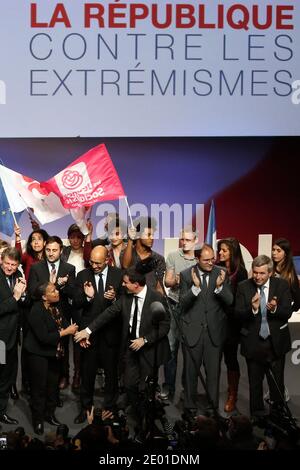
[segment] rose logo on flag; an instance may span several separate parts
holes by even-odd
[[[83,181],[83,177],[78,171],[74,171],[67,169],[64,173],[61,180],[64,187],[69,190],[75,190],[81,186]]]
[[[76,164],[68,167],[55,176],[55,180],[58,187],[62,195],[66,195],[75,192],[79,193],[88,191],[89,193],[93,188],[86,166],[85,162],[80,162]]]

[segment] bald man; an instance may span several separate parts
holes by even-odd
[[[83,423],[86,419],[86,411],[91,409],[93,403],[95,380],[98,367],[103,367],[105,374],[105,383],[103,408],[107,409],[111,409],[115,406],[118,396],[118,368],[119,348],[121,340],[121,333],[122,325],[119,317],[94,335],[91,342],[91,346],[87,349],[82,348],[81,362],[82,366],[80,394],[81,408],[79,415],[74,420],[75,424]],[[119,268],[108,266],[108,252],[105,246],[96,246],[91,252],[89,261],[90,267],[80,272],[77,277],[76,282],[76,290],[74,298],[75,307],[82,309],[82,315],[80,323],[80,329],[84,329],[120,296],[122,285],[122,272]]]

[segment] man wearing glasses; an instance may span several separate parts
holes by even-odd
[[[104,397],[103,408],[107,409],[111,409],[115,406],[118,396],[118,359],[122,325],[119,318],[110,323],[94,335],[89,348],[82,348],[81,358],[82,372],[80,392],[81,409],[79,415],[74,419],[75,424],[83,423],[86,419],[86,413],[93,405],[95,381],[97,370],[100,366],[104,369],[105,377]],[[108,266],[108,252],[105,246],[96,246],[91,252],[89,261],[90,267],[80,272],[77,277],[74,301],[76,308],[82,309],[82,315],[80,323],[80,330],[85,328],[120,296],[122,285],[122,272],[119,268]]]

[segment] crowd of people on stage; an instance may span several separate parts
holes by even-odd
[[[288,393],[284,380],[285,355],[291,348],[288,320],[300,307],[300,288],[289,241],[283,238],[274,241],[271,254],[254,257],[250,274],[246,270],[239,242],[236,238],[230,237],[219,240],[216,254],[209,244],[199,245],[197,232],[191,227],[181,229],[178,249],[168,255],[166,259],[152,249],[156,224],[153,218],[140,217],[129,227],[115,214],[108,214],[104,237],[92,240],[93,226],[88,222],[89,233],[86,237],[75,223],[67,229],[68,247],[57,235],[51,236],[38,226],[34,226],[23,251],[20,227],[16,226],[14,247],[0,239],[0,340],[5,346],[5,362],[0,364],[0,423],[18,425],[18,421],[7,414],[9,398],[17,400],[18,347],[21,346],[20,365],[23,390],[28,394],[34,433],[44,435],[44,421],[59,428],[61,424],[55,414],[56,407],[62,406],[60,391],[70,386],[79,394],[79,408],[73,423],[82,424],[89,420],[94,406],[95,379],[99,368],[104,370],[105,379],[102,422],[130,404],[131,415],[140,431],[137,440],[143,443],[149,430],[145,421],[151,421],[144,397],[149,386],[147,378],[157,379],[158,367],[164,367],[164,381],[157,397],[162,401],[172,400],[175,393],[178,351],[182,346],[183,370],[180,379],[183,391],[184,418],[188,423],[200,416],[213,420],[219,408],[219,386],[222,356],[227,369],[228,395],[223,408],[228,416],[235,415],[240,375],[238,346],[246,360],[249,384],[250,425],[281,409]],[[207,401],[205,408],[199,408],[198,385],[199,371],[203,364],[205,372],[203,385]],[[264,376],[268,380],[268,411],[263,390]],[[73,354],[74,374],[70,384],[70,350]],[[125,402],[120,402],[120,385],[126,391]],[[95,433],[101,441],[101,430]]]

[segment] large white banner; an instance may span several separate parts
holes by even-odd
[[[180,0],[145,0],[88,2],[81,0],[52,1],[0,0],[0,137],[127,136],[290,135],[299,135],[300,89],[300,2],[295,0],[242,0],[238,3],[227,0],[184,1]]]

